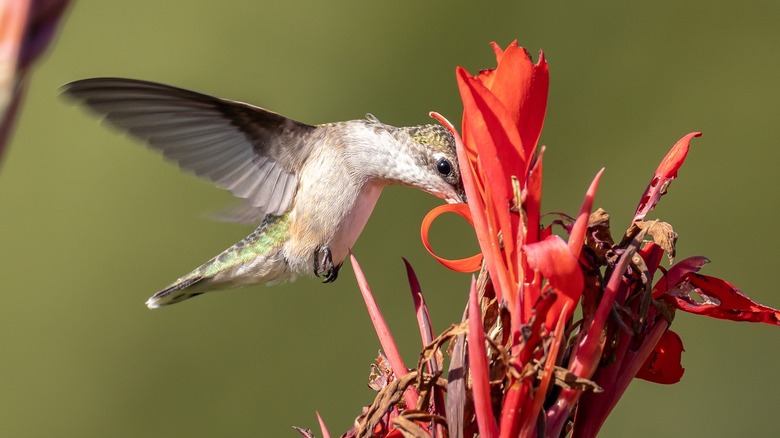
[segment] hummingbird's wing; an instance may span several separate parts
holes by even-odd
[[[241,102],[228,100],[161,84],[137,80],[113,78],[93,78],[73,82],[63,86],[64,94],[103,116],[108,122],[160,151],[166,158],[177,162],[181,168],[189,170],[246,201],[246,207],[260,218],[267,214],[280,215],[289,209],[294,198],[298,182],[295,174],[311,151],[313,144],[306,140],[316,127],[289,119],[273,112]]]

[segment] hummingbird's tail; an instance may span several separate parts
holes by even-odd
[[[271,284],[294,279],[294,274],[290,269],[283,253],[283,245],[289,238],[290,215],[278,216],[269,215],[257,229],[248,236],[189,273],[181,277],[169,286],[155,294],[146,301],[146,305],[151,309],[180,302],[212,290],[231,288],[259,283]]]
[[[185,277],[180,279],[166,288],[156,293],[146,301],[147,308],[154,309],[164,306],[177,303],[204,293],[206,291],[199,291],[191,287],[202,281],[205,278],[201,275]]]

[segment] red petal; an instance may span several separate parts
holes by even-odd
[[[504,50],[495,42],[491,42],[490,44],[493,50],[496,57],[496,63],[498,64],[500,61],[504,53]],[[512,44],[516,45],[518,41],[514,40]]]
[[[480,71],[476,78],[482,82],[487,88],[491,88],[495,77],[495,69],[485,69]],[[496,59],[496,64],[499,64],[504,53],[504,50],[495,42],[491,42],[490,45],[494,52]],[[513,43],[516,44],[516,41]]]
[[[504,51],[495,43],[491,44],[496,55],[497,65],[495,69],[481,71],[476,79],[491,91],[499,100],[503,104],[519,131],[526,157],[531,156],[535,150],[543,125],[546,109],[549,85],[549,75],[548,66],[541,51],[539,61],[534,65],[525,49],[517,45],[517,41],[513,41]]]
[[[684,350],[682,342],[679,336],[671,330],[667,330],[662,336],[656,345],[653,351],[635,377],[656,383],[665,384],[673,384],[679,382],[684,372],[684,368],[681,365],[681,355]]]
[[[527,181],[525,197],[523,205],[527,220],[527,233],[525,243],[534,243],[540,240],[541,200],[542,192],[543,170],[543,159],[545,148],[542,147],[530,172]]]
[[[535,148],[540,137],[544,122],[545,117],[549,91],[549,69],[543,52],[539,51],[539,59],[534,66],[534,75],[528,98],[527,98],[520,116],[525,120],[521,129],[521,134],[524,145],[528,148]],[[531,155],[533,150],[526,149],[527,155]]]
[[[578,259],[584,242],[588,223],[593,203],[600,179],[604,171],[603,167],[597,174],[593,180],[588,190],[584,199],[577,218],[572,228],[569,239],[569,247],[575,259]]]
[[[584,285],[584,280],[578,262],[563,239],[556,235],[552,235],[539,242],[526,245],[522,248],[526,251],[527,260],[530,268],[541,273],[549,282],[550,286],[560,294],[562,299],[557,300],[548,314],[548,328],[555,327],[555,321],[551,319],[556,318],[567,301],[571,302],[564,319],[568,319],[580,298]]]
[[[701,256],[694,256],[685,259],[673,265],[659,281],[655,285],[652,292],[653,298],[658,298],[668,290],[676,286],[687,274],[697,272],[706,264],[710,262],[708,258]]]
[[[652,279],[663,257],[664,251],[659,245],[653,242],[648,242],[637,252],[644,261],[647,267],[650,278]]]
[[[688,153],[690,142],[693,138],[701,136],[701,132],[694,132],[688,134],[678,141],[667,154],[661,162],[656,171],[653,178],[643,194],[641,198],[634,217],[634,221],[642,220],[650,210],[652,210],[659,201],[661,196],[666,193],[667,186],[677,177],[677,172],[683,163]]]
[[[514,120],[499,99],[479,81],[469,76],[465,70],[459,67],[456,71],[459,89],[464,106],[463,129],[464,140],[467,146],[474,146],[485,173],[490,180],[492,190],[508,202],[511,191],[511,182],[508,177],[515,174],[524,185],[527,162],[519,132]]]
[[[502,103],[512,121],[519,128],[527,123],[527,119],[521,118],[521,111],[524,105],[530,97],[530,90],[533,79],[533,65],[526,51],[515,44],[511,44],[504,52],[498,63],[490,90],[495,97]]]
[[[780,311],[754,302],[737,288],[726,281],[716,278],[693,273],[688,273],[677,287],[668,291],[661,297],[681,310],[710,317],[737,321],[760,322],[776,325],[780,325]],[[698,295],[699,299],[692,297],[692,292]]]
[[[473,276],[469,298],[468,315],[468,325],[469,329],[467,334],[469,361],[473,392],[474,409],[481,437],[492,438],[498,438],[498,429],[492,409],[492,402],[489,378],[489,369],[487,361],[485,342],[480,307],[478,301],[475,281]]]
[[[515,244],[518,227],[513,227],[509,210],[510,204],[514,197],[510,175],[516,176],[522,186],[525,182],[527,171],[527,164],[517,127],[500,101],[477,80],[471,78],[465,70],[459,68],[457,78],[464,106],[463,128],[465,141],[477,151],[478,168],[482,170],[486,190],[484,200],[487,210],[486,217],[491,228],[490,233],[495,235],[500,229],[504,239],[504,252],[508,261],[516,259],[516,251]],[[515,267],[510,263],[505,268],[512,283],[516,283]],[[504,289],[502,284],[502,293],[510,293]]]

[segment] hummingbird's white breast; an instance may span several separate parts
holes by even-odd
[[[299,174],[299,187],[291,209],[292,221],[289,240],[285,246],[284,253],[292,271],[311,271],[315,251],[326,246],[330,249],[334,263],[339,264],[343,261],[363,230],[374,208],[384,186],[391,182],[381,176],[386,169],[383,163],[390,164],[407,157],[399,143],[387,130],[378,130],[361,120],[345,129],[343,124],[333,131],[324,128],[317,144]]]

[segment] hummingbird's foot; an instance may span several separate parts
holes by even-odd
[[[318,277],[324,276],[325,278],[323,282],[328,283],[335,281],[338,275],[338,272],[342,264],[334,265],[330,248],[326,246],[316,249],[314,255],[314,275]]]
[[[339,264],[327,272],[326,278],[324,279],[323,283],[329,283],[333,282],[337,279],[340,268],[341,270],[342,264]]]

